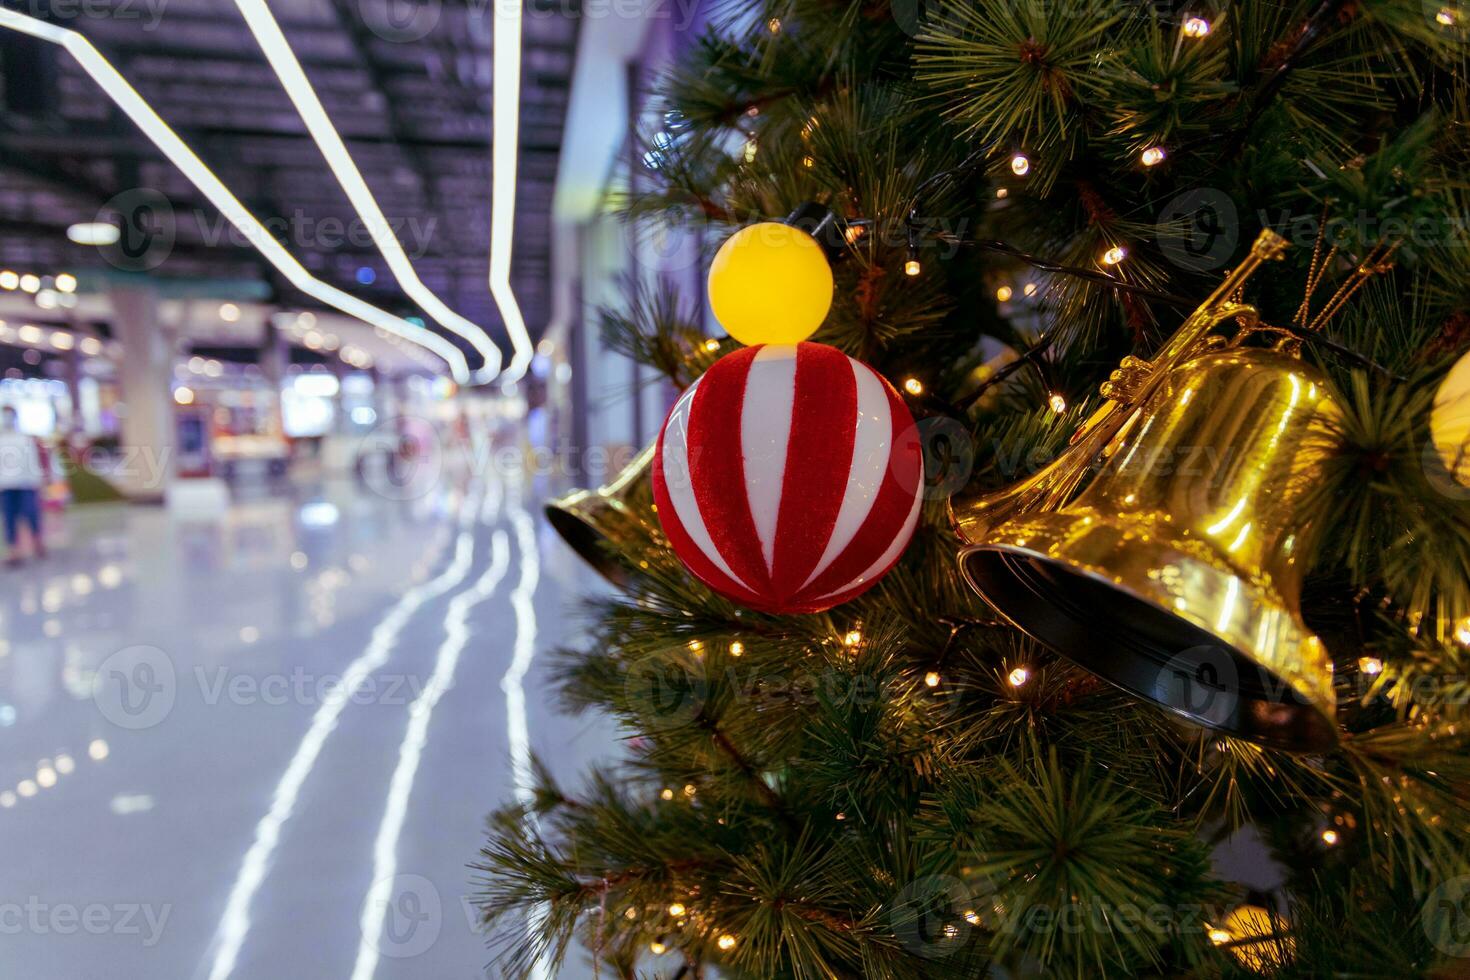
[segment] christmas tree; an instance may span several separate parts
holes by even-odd
[[[742,0],[657,85],[663,120],[647,134],[646,170],[621,208],[638,227],[710,225],[712,246],[749,223],[831,210],[833,303],[815,337],[883,374],[914,416],[926,468],[918,530],[895,568],[860,597],[815,614],[762,613],[710,590],[676,555],[639,473],[599,499],[614,512],[600,559],[626,590],[597,604],[587,644],[557,654],[559,692],[567,707],[614,715],[629,734],[627,762],[572,786],[543,777],[535,802],[494,815],[477,869],[503,975],[551,971],[580,945],[609,976],[952,977],[991,975],[1404,976],[1463,972],[1470,949],[1470,716],[1470,493],[1463,438],[1470,380],[1450,370],[1469,347],[1467,10],[1424,0],[1209,3]],[[601,324],[611,342],[685,388],[740,344],[706,337],[695,298],[642,286]],[[1105,556],[1075,557],[1091,521],[1119,531]],[[1175,564],[1126,565],[1165,539],[1182,555]],[[1171,457],[1139,470],[1139,455],[1164,447]],[[1221,711],[1188,699],[1220,694]]]

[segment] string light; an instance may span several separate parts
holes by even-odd
[[[1012,288],[1008,285],[1003,285],[998,287],[995,294],[997,301],[1003,303],[1007,302],[1012,298],[1013,292]]]
[[[717,945],[721,951],[728,951],[735,947],[737,943],[736,937],[728,933],[720,936],[717,940]]]
[[[674,799],[674,791],[669,788],[664,788],[659,795],[665,801],[670,801]]]
[[[862,635],[859,630],[853,629],[846,634],[843,642],[848,647],[855,647],[861,643],[862,639]]]
[[[1009,192],[1007,188],[1001,187],[996,190],[996,199],[1003,199],[1007,198]]]
[[[669,915],[675,918],[683,917],[687,911],[686,905],[680,902],[673,902],[668,907],[668,911]]]
[[[731,643],[729,649],[730,654],[735,657],[741,657],[745,651],[744,643],[738,640]]]
[[[924,391],[924,386],[917,378],[911,377],[904,381],[904,388],[910,394],[916,396],[921,395]]]
[[[773,17],[767,23],[768,30],[773,34],[777,34],[781,31],[782,25],[781,18]]]
[[[1451,27],[1455,25],[1455,12],[1449,8],[1443,8],[1437,12],[1435,19],[1441,26]]]
[[[921,274],[922,268],[918,259],[914,258],[910,258],[905,262],[904,269],[905,274],[910,277],[915,277]]]
[[[1358,661],[1358,665],[1359,669],[1363,674],[1371,676],[1380,674],[1383,670],[1384,664],[1379,658],[1368,656],[1363,656]]]
[[[668,947],[664,943],[657,941],[650,942],[649,950],[655,955],[661,955],[666,952]]]
[[[192,389],[182,386],[174,391],[174,401],[181,406],[185,406],[193,404],[195,400],[195,395]]]
[[[978,925],[980,922],[980,918],[977,912],[973,910],[966,910],[963,915],[964,920],[971,925]]]
[[[815,165],[815,161],[814,157],[808,155],[803,157],[803,166],[811,170]]]
[[[694,797],[697,793],[697,787],[692,784],[686,784],[683,788],[683,792],[686,797]]]
[[[1064,397],[1058,393],[1052,393],[1048,400],[1049,406],[1054,413],[1059,414],[1063,414],[1067,409],[1067,403]]]
[[[39,277],[30,273],[20,276],[19,285],[21,290],[28,293],[35,294],[40,290],[41,282]]]
[[[1329,828],[1322,831],[1321,838],[1324,843],[1329,846],[1333,846],[1337,844],[1339,840],[1339,834],[1334,830]]]
[[[1231,941],[1233,937],[1229,931],[1216,927],[1210,929],[1208,934],[1211,941],[1217,945],[1220,945]]]
[[[1212,26],[1209,20],[1198,16],[1190,16],[1184,21],[1182,30],[1185,36],[1193,38],[1203,38],[1211,32]]]
[[[848,244],[853,244],[865,233],[865,229],[862,225],[850,224],[845,231],[844,236]]]
[[[0,288],[8,291],[12,291],[18,288],[20,279],[19,275],[15,272],[11,270],[0,271]]]
[[[1038,288],[1034,282],[1026,282],[1023,287],[1023,294],[1027,297],[1034,296]]]
[[[36,783],[29,779],[25,779],[18,784],[16,790],[20,797],[24,798],[28,798],[36,795],[38,788]]]
[[[748,137],[744,147],[743,155],[745,163],[750,163],[754,161],[756,157],[758,149],[758,145],[756,136],[752,135]]]
[[[924,682],[928,687],[933,688],[939,685],[941,679],[938,671],[928,671],[924,677]]]
[[[89,757],[95,761],[101,761],[106,759],[110,754],[110,749],[108,744],[105,740],[97,739],[89,743],[88,751]]]
[[[1008,673],[1008,682],[1014,687],[1019,687],[1025,684],[1029,678],[1029,670],[1025,667],[1017,667]]]
[[[56,288],[59,292],[70,294],[75,292],[78,286],[78,282],[75,276],[69,273],[61,273],[56,276],[55,281]]]
[[[1147,167],[1151,167],[1160,163],[1166,158],[1167,154],[1164,148],[1160,146],[1150,146],[1142,151],[1140,159],[1143,165]]]
[[[1024,153],[1015,153],[1010,160],[1010,167],[1013,173],[1017,176],[1024,176],[1029,173],[1031,164],[1029,159]]]
[[[1458,642],[1462,645],[1470,647],[1470,616],[1460,621],[1457,627],[1455,635]]]
[[[1120,263],[1126,258],[1127,252],[1122,246],[1115,245],[1107,249],[1102,256],[1102,260],[1103,264],[1112,266]]]
[[[712,338],[705,341],[704,346],[705,351],[712,353],[718,351],[721,345],[720,340]]]

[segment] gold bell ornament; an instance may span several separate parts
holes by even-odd
[[[627,588],[634,577],[629,567],[616,556],[643,546],[661,534],[656,527],[642,516],[652,504],[651,470],[656,444],[650,444],[610,482],[596,490],[580,489],[547,503],[544,510],[548,522],[578,555],[615,587]]]
[[[1195,723],[1271,747],[1301,751],[1325,749],[1336,741],[1334,678],[1328,652],[1303,621],[1298,601],[1314,530],[1303,522],[1299,505],[1322,473],[1339,415],[1322,374],[1299,359],[1299,338],[1261,324],[1256,309],[1239,301],[1239,290],[1264,261],[1281,258],[1286,242],[1264,230],[1247,257],[1179,328],[1152,361],[1128,357],[1102,389],[1109,401],[1083,425],[1064,454],[1040,472],[1000,492],[951,504],[963,547],[959,561],[970,585],[1016,627],[1094,673]],[[1237,329],[1228,340],[1219,329],[1232,321]]]
[[[1470,352],[1460,358],[1450,370],[1436,393],[1430,423],[1432,442],[1447,473],[1459,486],[1470,487]]]

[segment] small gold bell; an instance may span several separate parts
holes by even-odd
[[[651,469],[656,447],[656,443],[649,445],[608,484],[595,490],[576,490],[545,505],[547,520],[576,553],[613,585],[624,589],[631,584],[633,577],[630,567],[617,559],[615,552],[624,552],[646,545],[650,538],[656,538],[661,532],[641,516],[652,504]]]

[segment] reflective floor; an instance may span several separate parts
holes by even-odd
[[[399,500],[349,481],[292,487],[235,501],[222,515],[186,518],[161,508],[87,507],[65,515],[51,558],[0,575],[0,978],[367,978],[430,980],[485,975],[488,955],[471,906],[471,871],[486,814],[524,790],[532,751],[566,779],[619,748],[611,725],[557,714],[538,653],[575,637],[578,598],[599,586],[541,521],[534,483],[482,469],[442,479],[423,496]],[[591,976],[576,963],[559,976]]]

